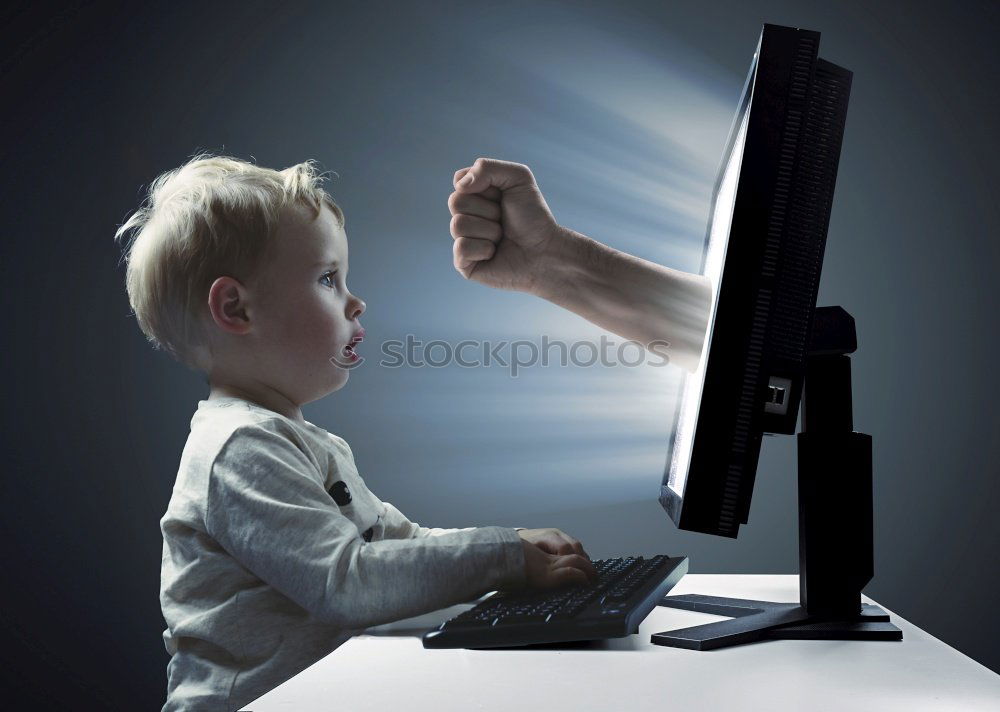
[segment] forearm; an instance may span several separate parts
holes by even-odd
[[[410,520],[397,508],[389,502],[383,502],[382,522],[383,526],[383,539],[402,539],[421,538],[472,530],[476,527],[458,528],[442,528],[424,527]]]
[[[483,527],[412,539],[375,541],[351,547],[332,562],[319,608],[326,611],[329,619],[348,629],[364,628],[421,614],[471,599],[496,588],[523,585],[525,576],[524,553],[520,538],[508,528]]]
[[[666,352],[671,362],[690,372],[697,368],[706,331],[711,297],[711,285],[706,277],[671,269],[613,249],[577,232],[562,227],[551,242],[546,258],[540,261],[532,292],[623,338],[636,341],[645,345],[669,343]],[[662,356],[662,347],[652,349]]]

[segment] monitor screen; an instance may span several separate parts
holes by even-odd
[[[714,291],[708,321],[708,329],[697,370],[684,376],[668,454],[666,483],[678,496],[683,497],[689,467],[704,384],[707,356],[710,350],[714,321],[720,290],[747,130],[752,82],[755,70],[755,62],[751,68],[729,139],[729,148],[722,164],[713,195],[707,234],[704,248],[701,273],[710,279]]]
[[[765,24],[738,105],[714,187],[704,244],[701,271],[713,287],[702,351],[696,370],[684,377],[677,402],[659,501],[680,529],[733,537],[747,520],[763,434],[794,433],[805,376],[806,351],[810,338],[850,87],[851,72],[818,58],[819,33]]]

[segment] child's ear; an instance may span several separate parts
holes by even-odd
[[[216,279],[211,285],[208,296],[208,306],[212,319],[218,327],[229,333],[238,334],[246,334],[250,328],[250,320],[246,312],[247,300],[247,294],[245,289],[239,281],[231,277],[224,276]]]

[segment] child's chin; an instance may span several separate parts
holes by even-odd
[[[329,393],[332,393],[344,387],[349,380],[350,370],[339,367],[335,370],[335,374],[329,386]]]

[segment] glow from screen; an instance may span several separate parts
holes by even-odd
[[[627,502],[646,502],[660,487],[684,377],[681,368],[536,365],[511,378],[506,367],[383,368],[375,338],[462,341],[538,341],[542,335],[569,344],[616,336],[533,295],[493,290],[463,282],[435,245],[433,235],[449,237],[441,231],[441,212],[449,187],[407,175],[400,182],[409,209],[387,212],[358,193],[351,236],[352,264],[358,289],[369,298],[367,364],[352,372],[350,387],[314,405],[316,422],[347,438],[376,491],[388,491],[407,515],[458,527],[484,522],[520,524],[530,512],[594,511]],[[412,175],[445,175],[481,155],[528,163],[558,221],[619,250],[687,273],[701,270],[719,163],[732,128],[736,77],[659,26],[583,23],[576,8],[546,5],[518,35],[518,52],[511,53],[508,33],[495,31],[492,15],[469,14],[482,30],[459,54],[473,54],[488,73],[457,73],[451,82],[417,81],[377,95],[401,118],[398,133],[420,169]],[[400,148],[391,141],[363,156],[380,173],[390,174]],[[457,50],[453,42],[438,56],[437,42],[427,49],[445,67]],[[426,136],[417,145],[408,139],[415,119]],[[383,250],[394,249],[395,259],[385,260]]]
[[[679,496],[683,496],[690,463],[705,377],[705,371],[710,351],[714,321],[721,283],[745,141],[749,112],[747,103],[744,107],[738,132],[724,169],[714,203],[710,225],[704,273],[712,281],[713,297],[708,321],[709,327],[697,370],[686,377],[682,392],[677,424],[673,437],[667,481],[667,485]]]

